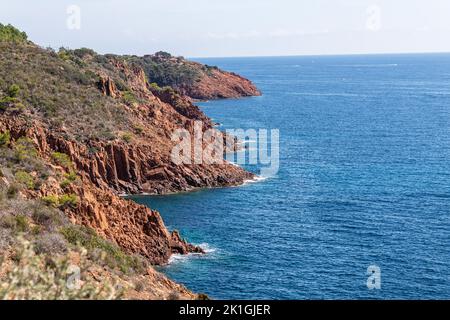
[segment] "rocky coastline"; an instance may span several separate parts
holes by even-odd
[[[216,68],[207,68],[207,75],[200,74],[200,79],[194,86],[186,84],[163,88],[151,82],[151,75],[127,57],[99,55],[90,50],[55,52],[40,48],[32,43],[0,43],[1,68],[12,75],[6,84],[0,88],[0,96],[5,96],[10,81],[22,89],[20,95],[0,111],[0,132],[8,136],[7,146],[14,149],[24,138],[31,143],[39,159],[54,172],[54,176],[42,177],[35,171],[28,173],[33,177],[39,177],[39,184],[31,188],[25,188],[20,194],[27,199],[48,199],[52,197],[62,197],[69,194],[79,199],[75,204],[61,208],[73,224],[89,227],[102,237],[116,244],[127,253],[142,256],[155,266],[167,263],[172,254],[204,253],[202,249],[186,242],[178,231],[168,232],[159,213],[120,196],[124,194],[163,194],[187,191],[200,188],[235,186],[254,178],[253,174],[227,163],[214,165],[176,165],[169,159],[174,143],[171,139],[171,133],[179,127],[192,132],[195,121],[202,121],[204,130],[214,128],[213,122],[191,101],[198,99],[230,98],[257,95],[261,94],[250,81],[239,76]],[[50,112],[42,108],[50,91],[53,95],[54,108]],[[76,183],[62,184],[58,177],[76,174]],[[67,157],[71,164],[60,163],[55,155]],[[3,181],[6,186],[14,182],[4,176]],[[29,82],[32,78],[41,79],[38,85]],[[108,137],[96,133],[108,130]],[[203,68],[200,64],[194,63],[195,67]],[[21,109],[15,108],[20,103]]]

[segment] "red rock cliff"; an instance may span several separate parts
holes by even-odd
[[[100,186],[94,184],[90,175],[90,170],[82,166],[87,164],[80,156],[80,150],[86,149],[75,142],[66,141],[56,136],[38,125],[29,127],[22,122],[15,119],[6,119],[0,116],[0,128],[2,132],[9,131],[13,140],[23,137],[31,139],[35,144],[41,157],[49,159],[50,163],[51,154],[56,150],[66,151],[71,157],[79,170],[78,175],[81,180],[81,184],[73,185],[70,191],[78,196],[80,200],[76,208],[67,208],[66,211],[72,222],[93,228],[96,232],[113,241],[130,253],[136,253],[145,257],[154,264],[165,264],[173,253],[179,253],[184,254],[192,252],[202,253],[201,249],[187,243],[182,239],[177,231],[170,233],[166,229],[159,213],[146,207],[120,197],[105,183]],[[50,181],[40,187],[39,196],[46,196],[63,193],[59,185]]]
[[[235,98],[255,96],[259,96],[262,94],[251,81],[236,74],[220,70],[221,69],[213,69],[207,74],[201,77],[199,81],[194,83],[191,85],[182,85],[179,89],[182,93],[194,99],[202,100],[206,100],[230,98]]]

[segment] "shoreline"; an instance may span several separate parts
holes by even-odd
[[[173,192],[169,192],[161,194],[151,193],[147,193],[125,194],[118,194],[119,197],[129,200],[133,200],[127,198],[138,197],[160,197],[178,195],[188,194],[192,193],[205,191],[219,189],[236,188],[243,187],[247,185],[264,181],[268,179],[268,177],[264,177],[255,175],[254,179],[249,179],[245,180],[241,183],[233,185],[224,186],[210,187],[203,187],[193,188],[188,190]]]

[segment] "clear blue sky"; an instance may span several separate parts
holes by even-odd
[[[450,0],[222,0],[61,0],[41,0],[37,1],[23,0],[0,0],[0,22],[13,24],[27,32],[33,41],[43,46],[75,48],[85,46],[100,52],[144,54],[162,50],[189,57],[327,54],[412,52],[450,52]],[[80,10],[80,19],[76,16],[67,13],[68,5],[77,5]],[[80,28],[73,29],[74,22],[80,21]],[[68,19],[72,29],[67,26]]]

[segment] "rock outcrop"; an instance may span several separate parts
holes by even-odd
[[[209,72],[201,77],[200,80],[190,85],[182,85],[179,89],[181,93],[197,100],[210,100],[214,99],[237,98],[255,96],[261,95],[261,93],[251,81],[236,74],[218,69],[214,68]]]
[[[106,96],[110,96],[114,98],[118,96],[118,93],[114,83],[111,79],[107,77],[107,78],[100,77],[100,79],[98,83],[98,86],[101,92]]]

